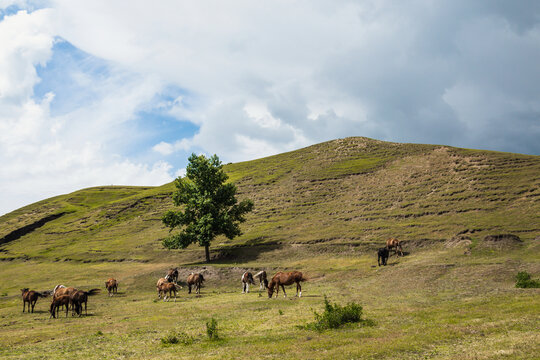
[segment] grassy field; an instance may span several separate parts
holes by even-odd
[[[167,251],[160,244],[168,232],[159,219],[171,205],[172,184],[156,187],[103,187],[87,189],[45,200],[0,217],[0,358],[56,358],[67,356],[90,358],[168,358],[235,359],[239,358],[380,359],[534,359],[540,352],[540,289],[515,289],[515,275],[521,270],[540,278],[540,157],[424,145],[387,143],[363,138],[350,138],[316,145],[308,148],[255,161],[226,165],[226,170],[239,189],[239,196],[254,199],[256,209],[243,226],[244,235],[232,241],[217,238],[211,247],[212,263],[203,264],[204,249],[194,246],[185,250]],[[51,299],[40,299],[33,314],[22,313],[21,287],[47,291],[60,283],[84,289],[102,288],[102,293],[89,299],[89,316],[49,319],[48,307]],[[294,298],[294,286],[288,289],[289,298],[269,299],[255,287],[250,294],[241,294],[240,275],[246,270],[258,271],[262,268],[270,274],[280,270],[300,270],[310,279],[303,284],[303,298]],[[359,303],[370,326],[351,325],[337,330],[318,332],[304,328],[324,307],[324,296],[340,304]],[[180,280],[192,271],[202,271],[207,279],[200,298],[181,289],[177,302],[156,301],[155,282],[171,266],[180,266]],[[389,235],[405,240],[405,257],[392,256],[387,267],[377,267],[376,250]],[[503,233],[517,234],[523,242],[495,244],[484,241],[484,236]],[[217,320],[220,339],[213,342],[206,337],[206,322],[213,317]],[[120,281],[118,296],[108,297],[104,288],[105,279],[112,276]],[[191,339],[188,344],[163,345],[161,339],[174,335]]]

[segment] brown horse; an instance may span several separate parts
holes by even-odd
[[[92,289],[88,291],[78,290],[70,294],[70,302],[72,306],[72,312],[74,311],[80,316],[82,316],[82,306],[84,303],[85,311],[86,316],[87,314],[87,305],[88,297],[99,293],[101,289]]]
[[[118,284],[117,280],[113,278],[109,278],[105,283],[105,287],[108,291],[109,296],[113,296],[112,295],[117,293],[117,288]]]
[[[268,284],[267,275],[266,271],[262,270],[263,271],[260,271],[254,275],[254,278],[258,279],[260,283],[260,290],[264,290],[264,288],[268,288]]]
[[[57,285],[53,293],[53,300],[58,297],[65,295],[70,295],[76,291],[77,291],[77,289],[73,287],[66,287],[62,285]],[[69,307],[70,303],[69,303],[64,306]]]
[[[176,302],[177,290],[183,289],[182,288],[182,287],[178,285],[173,283],[166,282],[164,283],[163,283],[158,286],[158,290],[159,294],[163,293],[163,301],[167,301],[171,298],[171,294],[174,294],[174,302]],[[168,296],[167,298],[167,294],[168,292]]]
[[[252,273],[248,272],[246,272],[242,275],[241,280],[243,285],[243,289],[242,293],[248,293],[249,291],[249,284],[255,285],[255,284]]]
[[[167,281],[177,283],[178,279],[178,268],[170,268],[168,271],[166,276],[165,277],[165,278]]]
[[[59,308],[64,305],[66,309],[66,318],[68,315],[69,305],[71,301],[70,296],[71,295],[60,295],[55,297],[54,297],[50,306],[50,309],[51,317],[55,318],[58,317]],[[56,317],[55,315],[56,312]]]
[[[389,251],[392,248],[394,248],[394,252],[399,256],[400,253],[402,257],[403,256],[402,247],[402,242],[396,238],[388,238],[386,242],[386,247]],[[399,254],[398,252],[399,250]]]
[[[200,294],[200,289],[202,285],[202,284],[205,280],[202,274],[198,273],[192,273],[188,276],[187,280],[188,288],[188,293],[191,294],[192,285],[193,286],[195,286],[196,294]]]
[[[274,291],[274,287],[276,287],[276,298],[278,295],[280,285],[283,289],[284,297],[286,297],[286,294],[284,286],[289,285],[296,283],[297,287],[297,292],[296,296],[301,297],[301,286],[299,282],[306,281],[301,272],[297,271],[293,271],[291,272],[279,272],[274,275],[270,282],[268,286],[268,297],[271,298]]]
[[[157,280],[156,287],[158,295],[158,299],[161,299],[161,293],[159,289],[162,284],[168,283],[168,280],[165,278],[161,278]]]
[[[28,304],[28,312],[32,312],[33,314],[35,305],[39,297],[46,297],[47,295],[36,291],[30,290],[28,289],[30,288],[23,288],[25,289],[21,289],[21,293],[23,301],[23,314],[25,311],[25,307],[27,302]],[[31,311],[30,310],[31,307]]]

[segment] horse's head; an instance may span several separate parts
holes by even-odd
[[[265,286],[267,287],[268,297],[271,298],[272,298],[272,297],[274,290],[274,281],[271,281],[269,285]]]
[[[22,295],[23,294],[29,291],[29,288],[22,288],[21,291]]]

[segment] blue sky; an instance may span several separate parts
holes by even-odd
[[[176,1],[48,1],[0,0],[0,159],[3,165],[0,171],[0,214],[38,200],[90,186],[107,184],[160,185],[183,173],[189,153],[217,154],[225,162],[250,160],[345,136],[364,136],[390,141],[438,144],[540,155],[540,4],[535,1],[415,1],[404,3],[392,1],[288,1],[256,2],[245,0],[229,3],[207,0],[198,2]]]

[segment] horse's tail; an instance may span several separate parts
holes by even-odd
[[[48,291],[42,292],[36,292],[38,291],[35,292],[38,297],[42,297],[44,298],[48,296],[49,294],[49,292]]]
[[[96,295],[96,294],[100,293],[101,289],[96,288],[85,292],[88,296]]]
[[[303,281],[308,281],[309,280],[303,273],[300,280],[300,281],[305,282]]]
[[[178,291],[182,289],[182,286],[178,285],[179,284],[174,284],[176,290]]]

